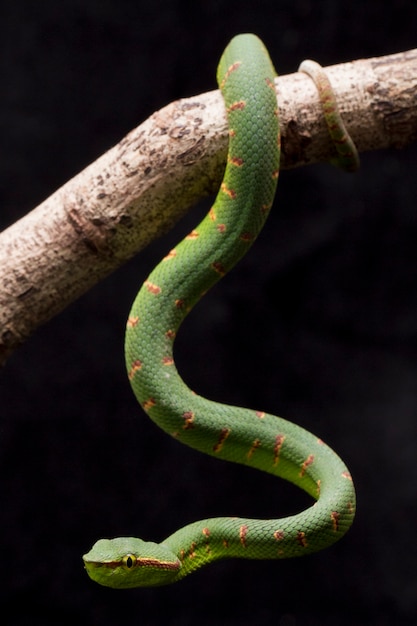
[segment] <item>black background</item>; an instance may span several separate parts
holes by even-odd
[[[137,407],[125,375],[122,349],[125,320],[135,292],[159,257],[197,221],[209,205],[196,208],[181,225],[38,331],[9,361],[0,378],[1,623],[13,625],[203,624],[242,625],[413,624],[417,623],[417,350],[416,145],[404,150],[362,154],[362,169],[352,176],[322,165],[281,173],[275,207],[264,233],[247,258],[197,308],[179,337],[178,353],[181,372],[193,388],[217,400],[259,408],[290,418],[325,439],[345,459],[355,479],[358,496],[358,517],[348,536],[333,548],[305,559],[277,562],[227,561],[207,567],[178,584],[154,590],[115,591],[92,584],[83,570],[81,556],[98,537],[131,534],[158,541],[189,521],[215,515],[283,516],[306,504],[303,495],[281,481],[210,459],[176,444],[145,418]],[[356,2],[342,0],[176,1],[68,0],[36,2],[13,0],[0,6],[1,144],[1,227],[17,220],[159,108],[173,100],[215,88],[215,69],[222,50],[233,34],[249,31],[262,36],[280,73],[294,72],[303,58],[313,57],[324,65],[402,51],[416,46],[417,4],[409,0]]]

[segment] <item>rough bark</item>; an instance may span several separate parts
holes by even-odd
[[[0,235],[0,363],[41,324],[55,315],[99,281],[168,229],[200,198],[215,191],[221,180],[227,149],[227,126],[223,103],[219,90],[170,103],[132,131],[113,148],[64,185],[34,210]],[[326,67],[347,129],[360,152],[390,147],[401,148],[417,139],[417,49],[403,53]],[[281,117],[283,169],[328,160],[334,156],[314,84],[306,74],[296,73],[280,77],[276,82]]]

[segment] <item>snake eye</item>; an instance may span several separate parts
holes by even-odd
[[[122,564],[125,569],[131,569],[135,566],[137,559],[135,555],[131,554],[128,554],[124,556],[122,560]]]

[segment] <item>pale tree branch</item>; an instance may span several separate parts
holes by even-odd
[[[157,112],[131,132],[114,147],[62,187],[35,209],[0,235],[0,364],[41,324],[52,317],[168,229],[200,198],[215,191],[221,180],[227,149],[227,129],[223,100],[218,90],[174,102]],[[360,152],[391,147],[399,148],[417,140],[417,49],[402,53],[337,65],[326,68],[348,131]],[[315,85],[306,74],[296,73],[280,77],[276,82],[281,119],[282,141],[282,169],[328,160],[334,155],[322,114]]]

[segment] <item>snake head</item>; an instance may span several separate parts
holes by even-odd
[[[101,585],[114,588],[151,587],[172,583],[176,580],[181,564],[178,558],[167,546],[131,537],[122,537],[113,539],[102,539],[96,542],[89,552],[83,556],[85,567],[90,578]]]

